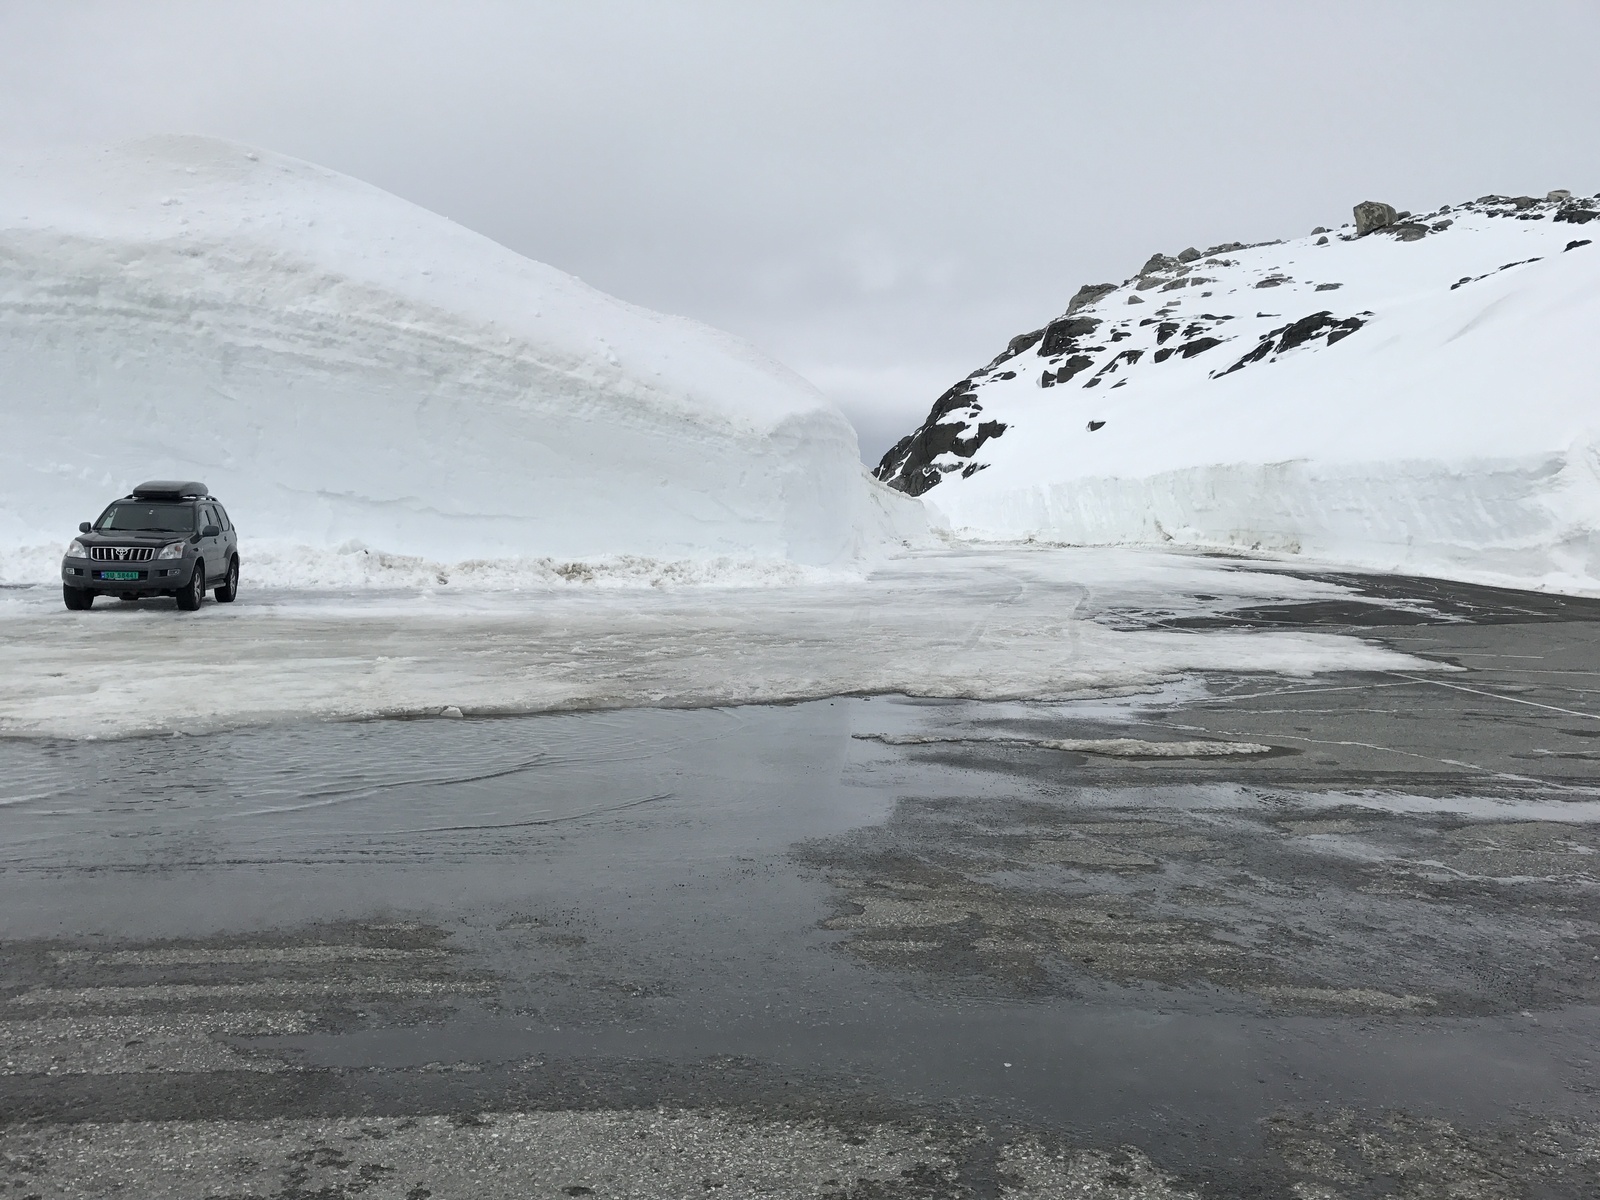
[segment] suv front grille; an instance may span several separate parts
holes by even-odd
[[[126,547],[92,546],[90,550],[91,558],[96,561],[115,562],[144,562],[152,560],[155,552],[153,547]]]

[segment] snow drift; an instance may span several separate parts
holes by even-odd
[[[1310,556],[1368,567],[1582,591],[1600,590],[1600,249],[1600,202],[1553,193],[1545,200],[1493,196],[1368,230],[1322,231],[1294,241],[1157,255],[1124,283],[1085,286],[1062,317],[1012,341],[1003,354],[941,397],[924,425],[886,455],[879,476],[929,502],[968,536],[1251,548]]]
[[[864,476],[850,424],[815,388],[730,335],[623,303],[374,187],[303,162],[204,137],[162,137],[111,150],[11,168],[0,190],[0,401],[7,433],[0,445],[0,548],[57,542],[144,477],[203,478],[218,492],[246,534],[330,549],[355,542],[441,562],[510,556],[697,558],[729,556],[832,565],[926,529],[918,507]]]

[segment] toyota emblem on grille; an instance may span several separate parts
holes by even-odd
[[[129,552],[128,548],[119,547],[114,549],[114,555],[117,560],[125,560],[127,557]]]

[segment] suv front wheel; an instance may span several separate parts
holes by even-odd
[[[204,599],[206,590],[205,577],[205,565],[203,560],[197,560],[195,564],[190,582],[177,593],[177,603],[180,610],[187,611],[199,610]]]
[[[87,589],[76,588],[69,585],[63,585],[63,592],[64,603],[66,608],[73,611],[83,611],[91,608],[96,594]]]

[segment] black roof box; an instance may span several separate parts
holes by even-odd
[[[185,481],[157,481],[144,482],[133,489],[132,496],[138,499],[155,499],[172,500],[190,498],[204,498],[210,494],[207,487],[203,482]]]

